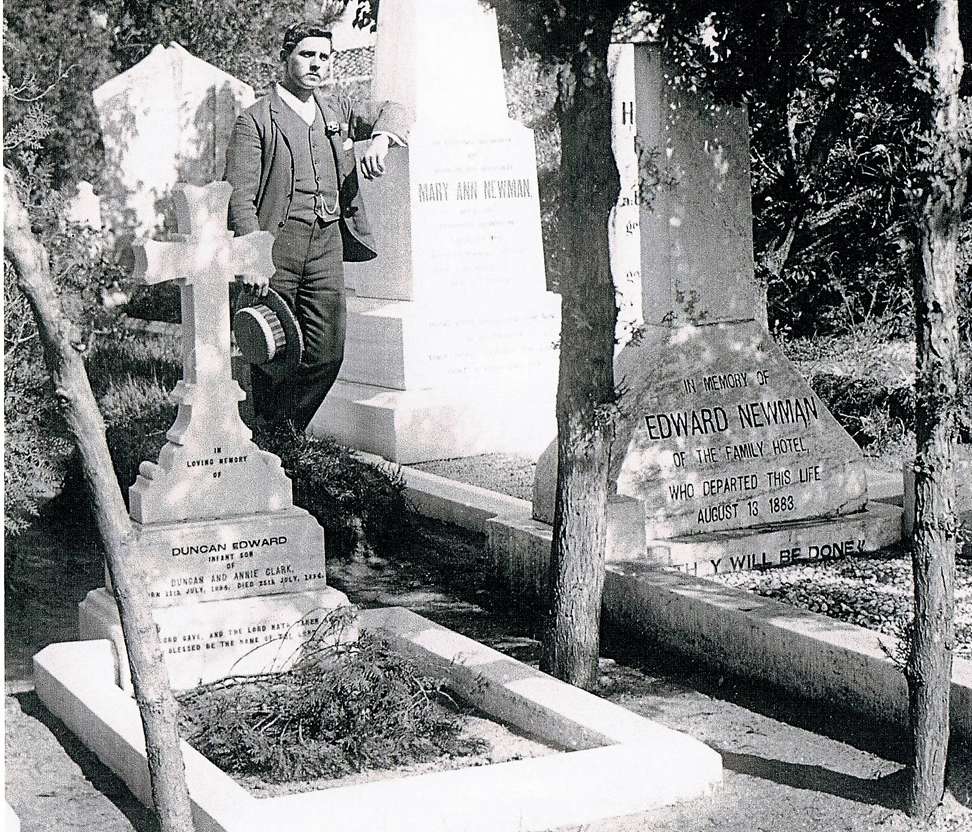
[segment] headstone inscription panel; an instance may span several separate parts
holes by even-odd
[[[866,483],[859,449],[758,324],[752,323],[682,327],[658,344],[649,368],[633,348],[618,358],[617,368],[633,392],[624,406],[639,415],[628,427],[627,448],[615,473],[618,494],[635,497],[644,508],[647,538],[664,538],[848,513],[865,507]]]
[[[630,120],[636,125],[633,147],[621,144],[622,184],[637,158],[638,178],[622,191],[615,218],[637,203],[638,219],[613,225],[613,268],[623,296],[634,262],[635,240],[640,254],[640,292],[633,292],[627,305],[640,301],[643,327],[616,357],[615,376],[624,391],[611,475],[619,497],[612,511],[631,529],[630,511],[644,515],[643,553],[664,559],[685,548],[685,557],[701,557],[702,541],[720,553],[738,557],[755,552],[751,535],[786,525],[790,537],[800,522],[814,527],[816,538],[837,531],[822,528],[822,520],[860,513],[868,501],[862,453],[755,319],[748,130],[745,110],[712,104],[696,93],[676,87],[673,72],[655,47],[628,44],[613,47],[615,138],[630,138]],[[557,455],[551,446],[538,463],[533,514],[539,519],[552,522]],[[850,535],[871,545],[881,537],[868,531]]]

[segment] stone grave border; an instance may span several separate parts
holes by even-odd
[[[274,798],[255,798],[187,744],[182,745],[197,832],[262,832],[267,829],[317,830],[325,818],[328,827],[349,832],[397,832],[462,830],[466,832],[519,832],[585,824],[598,819],[629,815],[705,794],[722,780],[721,756],[700,742],[566,684],[400,607],[361,611],[360,627],[379,632],[487,714],[570,753],[374,782]],[[135,701],[117,686],[117,658],[108,640],[53,643],[34,656],[35,689],[47,708],[84,742],[147,806],[152,804],[141,724]]]
[[[907,685],[902,672],[889,656],[898,643],[895,638],[698,577],[654,569],[635,561],[608,562],[604,591],[604,611],[611,621],[636,637],[651,637],[674,651],[729,672],[766,683],[806,699],[848,707],[871,718],[906,726],[908,719]],[[530,502],[404,466],[400,467],[408,495],[420,513],[485,534],[496,577],[510,595],[528,598],[540,590],[552,536],[551,526],[533,519]],[[955,658],[952,666],[951,721],[953,733],[972,740],[972,661]],[[900,478],[878,474],[878,503],[900,504]],[[395,465],[373,454],[358,454],[372,464]]]

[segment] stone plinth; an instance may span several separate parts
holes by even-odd
[[[495,16],[474,0],[392,0],[381,7],[372,97],[397,99],[416,114],[408,148],[392,148],[382,178],[359,181],[379,256],[370,262],[347,264],[346,281],[353,294],[348,303],[346,358],[338,380],[309,429],[401,463],[493,452],[537,454],[555,428],[559,298],[546,291],[533,132],[507,117]]]
[[[326,644],[353,641],[357,634],[347,596],[329,586],[321,590],[270,595],[257,594],[216,603],[184,603],[177,606],[155,607],[153,613],[166,659],[171,688],[178,691],[235,674],[251,674],[282,670]],[[116,603],[105,587],[91,591],[79,605],[79,633],[82,640],[108,639],[119,658],[119,685],[126,690],[132,692],[130,671]],[[331,621],[344,623],[332,628]]]
[[[552,356],[522,372],[512,372],[490,378],[463,378],[452,386],[404,391],[338,381],[310,426],[310,432],[330,435],[342,443],[401,464],[490,453],[515,453],[537,456],[547,442],[553,421],[552,404],[555,394],[556,359]]]
[[[210,601],[322,589],[326,588],[323,530],[314,518],[302,509],[292,507],[286,511],[205,521],[137,525],[137,549],[151,599],[156,607],[177,605],[195,601]]]
[[[900,518],[880,508],[866,513],[867,486],[862,453],[755,318],[748,129],[746,110],[709,103],[697,94],[673,87],[673,73],[653,47],[625,45],[613,48],[615,143],[623,189],[612,220],[612,268],[630,319],[644,323],[615,359],[615,377],[623,392],[609,480],[617,497],[608,518],[615,556],[630,559],[639,548],[642,556],[666,565],[690,564],[703,575],[706,561],[738,564],[732,568],[754,568],[785,561],[781,551],[837,545],[842,552],[869,551],[900,538]],[[538,463],[534,494],[534,517],[552,524],[556,483],[556,446],[551,444]]]
[[[506,303],[484,302],[473,308],[455,310],[453,315],[442,315],[422,304],[366,298],[348,298],[348,336],[341,378],[350,383],[367,384],[395,390],[410,390],[440,387],[445,383],[455,384],[470,376],[487,377],[491,374],[535,369],[539,359],[550,363],[555,359],[551,347],[558,338],[560,302],[556,295],[544,293],[531,298],[512,311]]]

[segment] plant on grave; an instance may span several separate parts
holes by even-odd
[[[225,772],[276,782],[339,777],[368,769],[387,769],[447,756],[468,756],[487,750],[484,740],[463,735],[460,710],[439,682],[421,673],[414,661],[392,650],[384,640],[364,633],[353,647],[311,649],[312,658],[284,672],[232,677],[195,688],[178,696],[182,707],[181,730],[186,740]]]

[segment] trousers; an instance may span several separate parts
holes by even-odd
[[[299,432],[305,430],[336,380],[343,360],[346,328],[346,306],[343,261],[343,244],[338,222],[308,224],[297,220],[287,220],[275,238],[272,253],[275,270],[269,284],[285,301],[295,314],[303,335],[304,353],[296,372],[282,379],[274,379],[255,365],[250,365],[255,413],[270,422],[289,420]]]

